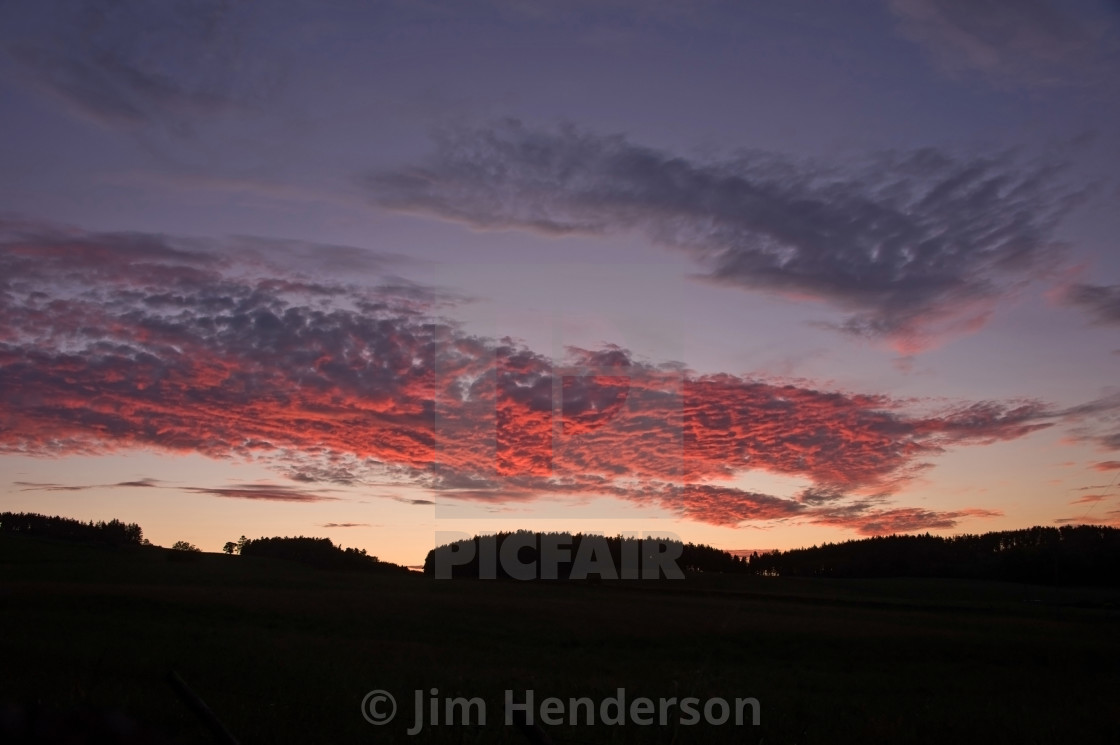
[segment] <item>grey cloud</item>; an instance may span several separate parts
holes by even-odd
[[[81,491],[99,488],[114,488],[118,487],[137,488],[160,488],[161,480],[146,477],[141,479],[110,484],[65,485],[54,483],[29,482],[17,481],[12,484],[21,487],[20,491]]]
[[[395,501],[405,504],[420,506],[433,506],[437,503],[433,500],[413,498],[390,497]]]
[[[1062,409],[1057,413],[1068,418],[1075,419],[1086,416],[1101,415],[1108,415],[1113,413],[1120,412],[1120,393],[1112,393],[1083,403]]]
[[[191,120],[248,103],[277,87],[276,66],[246,57],[248,25],[246,12],[253,5],[222,0],[180,0],[169,2],[82,0],[75,2],[45,0],[30,10],[23,4],[18,12],[0,12],[0,21],[8,30],[0,35],[0,42],[34,85],[58,98],[83,115],[110,126],[132,126],[156,123],[179,133],[190,132]]]
[[[1113,393],[1091,401],[1064,409],[1059,413],[1075,425],[1071,430],[1074,437],[1080,441],[1091,442],[1106,450],[1120,450],[1120,393]]]
[[[814,507],[820,506],[839,501],[844,499],[846,495],[840,490],[833,488],[807,488],[798,495],[797,501],[802,504]]]
[[[426,164],[371,174],[367,182],[378,202],[389,209],[432,215],[486,229],[520,228],[547,234],[609,234],[634,228],[692,257],[713,281],[743,288],[824,299],[849,315],[831,326],[853,334],[889,339],[903,352],[921,351],[942,335],[958,334],[981,325],[998,301],[1055,264],[1063,251],[1052,232],[1081,194],[1060,185],[1061,165],[1025,162],[1010,151],[982,157],[958,156],[932,148],[903,153],[887,152],[841,169],[772,154],[752,153],[719,162],[695,161],[632,143],[622,135],[602,136],[568,126],[537,130],[511,119],[486,128],[449,130],[437,136],[436,150]]]
[[[416,259],[402,254],[378,251],[352,246],[247,235],[239,235],[229,240],[230,247],[236,250],[242,260],[258,262],[288,276],[294,274],[301,275],[326,276],[354,281],[384,274],[395,267],[419,264]]]
[[[184,490],[218,497],[239,499],[290,502],[305,502],[338,501],[338,498],[283,486],[259,485],[239,485],[222,487],[185,487]]]
[[[1078,17],[1074,4],[1047,0],[884,0],[898,21],[899,32],[924,48],[941,68],[950,73],[977,71],[995,82],[1040,85],[1083,83],[1087,79],[1100,79],[1109,55],[1115,53],[1115,46],[1108,41],[1116,29],[1115,13],[1102,7],[1097,8],[1099,15],[1094,19]]]
[[[323,482],[344,485],[354,485],[358,480],[352,469],[343,467],[329,465],[325,466],[319,466],[312,464],[301,464],[300,466],[287,472],[286,476],[290,479],[301,483],[318,483]]]
[[[1086,312],[1091,316],[1095,323],[1107,325],[1120,325],[1120,285],[1101,285],[1078,283],[1068,288],[1064,294],[1063,299],[1065,303],[1077,307]]]
[[[21,487],[19,491],[81,491],[95,488],[91,485],[64,485],[55,483],[29,482],[17,481],[12,484]]]
[[[147,478],[141,478],[143,479],[121,482],[112,485],[118,487],[143,488],[160,488],[161,481],[159,479]]]
[[[1113,432],[1104,434],[1095,438],[1097,443],[1103,447],[1110,450],[1120,450],[1120,430]]]

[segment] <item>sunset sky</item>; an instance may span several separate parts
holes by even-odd
[[[411,1],[48,0],[0,3],[0,509],[139,523],[155,544],[186,540],[213,552],[240,536],[315,535],[411,566],[455,534],[518,529],[671,535],[732,550],[792,547],[894,532],[972,533],[1067,523],[1120,524],[1120,2],[1108,0],[727,0]]]

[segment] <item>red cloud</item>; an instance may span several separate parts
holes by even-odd
[[[845,515],[824,515],[814,518],[812,522],[853,529],[860,534],[869,536],[882,535],[933,529],[945,529],[954,527],[961,518],[985,518],[1001,516],[1001,512],[973,508],[955,511],[933,511],[916,508],[902,508]]]
[[[669,505],[677,505],[682,515],[690,519],[711,524],[733,526],[748,521],[762,521],[795,517],[804,513],[804,507],[796,501],[783,499],[763,494],[709,485],[687,485],[681,489],[679,494],[674,494],[675,499],[664,501]]]
[[[952,445],[1014,439],[1051,424],[1038,403],[977,403],[933,415],[916,416],[893,399],[725,375],[693,377],[675,367],[638,363],[615,346],[596,351],[571,349],[569,366],[555,371],[551,360],[513,343],[472,337],[453,324],[424,317],[414,287],[390,286],[361,290],[274,275],[274,270],[211,250],[178,246],[160,237],[22,232],[15,236],[0,234],[0,375],[0,451],[45,455],[106,452],[147,447],[225,457],[265,456],[300,481],[354,482],[361,469],[378,468],[395,478],[466,500],[523,501],[542,495],[609,496],[657,505],[688,518],[723,525],[788,518],[835,524],[867,533],[947,526],[983,511],[871,510],[866,501],[851,504],[847,494],[880,497],[895,490],[930,458]],[[750,469],[800,477],[815,487],[796,500],[741,491],[719,484]],[[252,486],[194,490],[223,497],[316,502],[332,498],[295,489]]]

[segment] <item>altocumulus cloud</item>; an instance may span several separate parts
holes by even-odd
[[[516,228],[553,234],[580,233],[602,235],[634,229],[695,259],[711,280],[744,288],[825,300],[848,314],[831,326],[853,334],[886,339],[906,355],[982,326],[998,302],[1053,268],[1064,251],[1053,231],[1079,195],[1061,185],[1059,165],[1023,162],[1009,151],[981,157],[961,157],[933,148],[871,156],[866,162],[838,168],[759,152],[721,161],[699,162],[637,144],[620,135],[605,136],[566,126],[550,129],[529,127],[514,119],[484,127],[449,129],[437,135],[434,153],[422,164],[368,174],[367,183],[381,206],[462,222],[480,228]]]
[[[949,448],[1018,438],[1050,425],[1063,414],[1034,401],[965,403],[919,414],[907,403],[887,398],[729,375],[694,376],[679,365],[639,361],[622,348],[569,349],[559,380],[551,359],[513,342],[474,336],[433,312],[454,305],[454,295],[396,280],[357,285],[283,269],[284,244],[278,244],[273,263],[260,261],[261,245],[194,240],[140,233],[96,233],[25,221],[0,225],[0,452],[56,456],[147,448],[237,459],[256,458],[300,483],[302,488],[251,484],[186,489],[223,498],[312,503],[332,498],[312,483],[407,483],[437,498],[496,504],[530,502],[543,496],[583,500],[602,496],[657,507],[680,517],[722,525],[790,519],[820,522],[871,532],[950,526],[962,518],[991,514],[979,509],[942,512],[893,508],[886,502],[933,458]],[[733,479],[753,470],[802,478],[809,486],[797,497],[780,497],[734,488]]]

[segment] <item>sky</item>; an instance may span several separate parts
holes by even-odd
[[[139,523],[154,544],[186,540],[212,552],[240,536],[319,535],[397,563],[419,565],[432,546],[472,534],[519,529],[665,535],[736,551],[789,548],[906,531],[950,535],[1080,523],[1120,525],[1120,2],[1098,0],[639,1],[239,0],[10,0],[0,3],[0,509]]]

